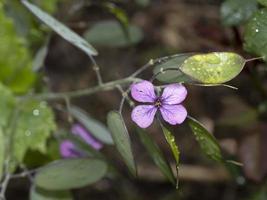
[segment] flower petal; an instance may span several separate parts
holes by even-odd
[[[173,105],[175,104],[179,104],[185,99],[187,95],[187,91],[185,87],[183,85],[179,84],[169,84],[164,90],[161,97],[162,98],[163,104]]]
[[[173,125],[180,124],[185,120],[187,116],[187,112],[184,106],[180,105],[163,105],[160,109],[161,114],[164,120],[168,122],[169,124]]]
[[[131,94],[134,99],[139,102],[144,102],[142,103],[148,102],[153,103],[155,101],[156,97],[153,84],[151,82],[147,81],[141,81],[141,82],[134,84],[132,84],[131,89]]]
[[[152,124],[155,114],[157,110],[158,109],[154,106],[150,105],[139,105],[134,108],[131,115],[132,120],[140,127],[142,128],[146,128],[150,126]]]
[[[78,124],[76,124],[72,126],[72,133],[75,135],[77,135],[81,137],[86,143],[92,147],[97,150],[100,150],[103,146],[103,144],[98,141],[92,136],[90,132],[88,132],[85,128]]]

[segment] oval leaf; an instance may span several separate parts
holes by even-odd
[[[170,83],[179,82],[186,82],[192,80],[182,72],[180,71],[180,67],[186,59],[193,55],[191,54],[193,53],[189,53],[187,54],[180,54],[173,56],[169,59],[160,64],[155,66],[154,70],[153,71],[155,77],[156,75],[156,79],[162,82]]]
[[[258,11],[257,11],[250,19],[248,23],[246,24],[245,28],[244,39],[245,41],[244,46],[245,50],[249,52],[259,56],[263,56],[266,61],[267,55],[267,33],[266,35],[267,29],[267,22],[266,24],[267,18],[267,9],[262,9]]]
[[[110,132],[103,123],[94,119],[87,113],[77,107],[73,106],[72,105],[69,109],[69,112],[82,124],[91,132],[93,136],[102,142],[106,144],[113,144],[113,140],[111,136]]]
[[[98,54],[95,48],[90,45],[87,41],[74,32],[63,24],[51,16],[34,5],[25,0],[22,0],[22,3],[37,17],[43,22],[47,25],[58,34],[64,38],[66,40],[80,49],[89,55],[96,55]]]
[[[66,190],[70,189],[83,187],[90,184],[94,183],[101,179],[106,173],[107,167],[106,163],[100,160],[96,159],[68,159],[56,161],[40,169],[37,174],[35,178],[35,184],[40,187],[49,190]]]
[[[188,122],[191,129],[202,150],[203,151],[204,151],[207,156],[216,161],[222,161],[222,157],[220,147],[215,137],[205,129],[205,127],[199,122],[197,120],[190,117],[189,119],[188,117]]]
[[[116,111],[110,111],[107,117],[107,120],[108,126],[112,134],[113,139],[117,149],[121,155],[129,169],[131,173],[132,173],[135,177],[137,173],[134,159],[131,147],[130,139],[127,128],[126,127],[123,119],[122,118],[120,113]]]
[[[180,69],[184,73],[198,81],[205,84],[218,84],[223,83],[229,81],[238,75],[242,70],[245,64],[245,59],[237,54],[228,52],[213,52],[215,53],[200,54],[192,56],[185,60]]]
[[[159,147],[158,146],[151,138],[147,133],[145,133],[143,129],[138,128],[137,130],[139,134],[140,139],[143,144],[147,150],[149,154],[155,163],[167,179],[174,184],[175,184],[175,181],[174,176],[169,164],[168,163]]]
[[[52,191],[46,190],[33,186],[32,185],[30,192],[30,200],[71,200],[73,199],[70,191]]]
[[[132,25],[128,25],[128,28],[124,32],[122,25],[121,25],[116,21],[109,20],[107,21],[103,21],[96,24],[85,33],[84,36],[86,40],[93,44],[102,46],[117,47],[123,47],[138,43],[143,37],[143,34],[140,28],[136,26]]]

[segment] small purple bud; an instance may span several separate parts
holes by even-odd
[[[78,135],[79,136],[89,145],[93,148],[97,150],[100,150],[103,146],[103,144],[98,141],[92,136],[90,132],[89,132],[82,126],[78,124],[76,124],[72,126],[72,130],[71,130],[74,135]]]
[[[68,140],[65,140],[61,142],[60,147],[60,153],[63,158],[73,158],[80,157],[83,155],[79,152],[78,152],[75,146],[72,142]]]

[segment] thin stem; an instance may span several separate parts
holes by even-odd
[[[262,57],[258,57],[249,59],[244,60],[247,62],[251,62],[252,61],[264,59],[264,56],[260,56]]]
[[[102,77],[100,72],[100,68],[97,64],[94,58],[92,57],[94,56],[89,55],[89,57],[91,61],[93,64],[93,69],[95,72],[97,77],[98,83],[98,85],[102,85],[103,83]]]
[[[22,97],[20,98],[30,98],[42,100],[52,100],[65,99],[67,96],[69,99],[74,98],[75,98],[83,96],[88,96],[100,91],[107,91],[115,89],[117,86],[118,85],[122,85],[131,83],[135,81],[138,81],[139,79],[131,77],[128,77],[126,78],[114,81],[104,83],[101,85],[96,86],[91,88],[89,88],[73,91],[68,92],[52,93],[46,93],[34,95],[30,95]]]
[[[176,54],[171,56],[167,56],[155,59],[151,59],[147,64],[143,66],[131,75],[130,77],[135,77],[137,76],[145,70],[148,69],[148,68],[158,64],[161,64],[173,58],[179,57],[181,56],[192,55],[195,53],[186,53],[182,54]]]

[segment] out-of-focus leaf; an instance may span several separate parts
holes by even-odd
[[[207,156],[216,161],[222,162],[220,161],[224,160],[222,158],[220,147],[217,141],[213,135],[207,131],[203,125],[195,119],[191,118],[188,118],[188,123],[192,131],[202,150]]]
[[[255,181],[262,181],[267,174],[267,160],[265,159],[266,155],[267,147],[267,138],[266,131],[267,125],[265,124],[257,124],[255,128],[249,131],[250,132],[246,136],[242,137],[239,148],[239,152],[238,154],[242,163],[244,164],[243,169],[245,173],[246,177]]]
[[[120,113],[116,111],[112,111],[108,113],[107,119],[107,123],[110,130],[116,147],[119,152],[124,160],[130,171],[135,177],[137,173],[133,154],[132,152],[130,138],[126,126],[122,117]]]
[[[143,37],[143,33],[139,27],[133,25],[129,25],[127,30],[129,34],[125,34],[125,32],[122,27],[117,21],[109,20],[105,21],[99,22],[89,29],[84,35],[85,39],[93,44],[102,46],[119,47],[123,47],[138,43]]]
[[[246,104],[242,99],[237,96],[233,96],[231,97],[227,97],[223,98],[222,103],[223,101],[223,109],[222,113],[219,118],[217,124],[223,126],[234,126],[244,129],[248,129],[246,128],[251,127],[254,125],[258,122],[258,115],[259,115],[256,109]]]
[[[250,19],[246,25],[245,28],[244,39],[245,41],[244,46],[245,50],[249,52],[259,56],[263,56],[266,61],[267,55],[267,33],[266,35],[267,29],[267,10],[266,8],[264,9],[258,10]]]
[[[180,68],[182,72],[196,80],[202,83],[207,84],[218,84],[223,83],[229,81],[238,75],[242,70],[246,62],[244,58],[237,54],[228,52],[214,52],[212,53],[202,54],[198,54],[190,57],[186,59]]]
[[[141,141],[146,148],[149,154],[155,163],[168,180],[174,184],[175,184],[175,179],[171,168],[164,156],[162,152],[158,146],[151,138],[147,133],[145,133],[143,129],[138,128],[137,130],[139,134]]]
[[[90,56],[92,55],[96,55],[98,54],[94,47],[92,46],[85,40],[77,34],[67,27],[57,20],[51,16],[34,5],[25,0],[22,0],[22,3],[37,17],[43,22],[47,25],[58,34],[71,43],[83,51]]]
[[[13,150],[12,151],[17,162],[22,162],[24,157],[24,156],[28,149],[37,150],[43,153],[47,152],[47,147],[46,142],[49,137],[56,127],[52,110],[47,106],[46,102],[32,101],[28,101],[21,104],[21,108],[17,118],[18,118],[17,122],[15,126],[10,128],[14,129],[13,141],[14,141],[12,146]]]
[[[34,71],[38,71],[41,67],[43,67],[45,59],[47,55],[48,49],[49,48],[45,45],[46,46],[41,47],[37,52],[33,61],[33,69]]]
[[[71,106],[69,110],[72,115],[82,124],[91,132],[93,136],[102,142],[106,144],[113,144],[113,140],[111,136],[110,132],[103,123],[94,119],[87,113],[86,113],[77,107],[73,106]]]
[[[31,188],[30,193],[30,200],[72,200],[73,198],[70,191],[53,191],[45,190],[41,188],[39,188],[33,185]]]
[[[32,85],[35,79],[35,75],[33,71],[32,72],[31,59],[30,54],[24,44],[24,39],[19,37],[16,32],[15,28],[12,21],[4,15],[4,12],[2,4],[0,4],[0,26],[2,27],[0,30],[0,55],[1,53],[0,62],[0,81],[11,88],[15,92],[19,93],[23,93],[27,91]]]
[[[6,87],[0,83],[0,95],[1,93],[0,100],[0,108],[1,112],[0,119],[0,128],[2,128],[6,127],[9,121],[10,116],[15,105],[15,99],[11,91]]]
[[[128,17],[125,11],[115,5],[116,4],[111,3],[107,3],[105,4],[110,13],[111,13],[116,16],[117,19],[127,28],[129,23],[128,18]]]
[[[182,65],[184,61],[192,55],[193,54],[189,53],[187,54],[180,54],[173,57],[166,61],[163,61],[163,63],[155,66],[153,72],[156,77],[156,79],[162,82],[170,83],[179,82],[186,82],[191,80],[192,81],[189,77],[179,70],[180,66]]]
[[[1,179],[3,174],[3,170],[5,158],[5,148],[6,142],[5,144],[5,139],[1,126],[0,129],[0,179]]]
[[[65,190],[83,187],[90,184],[94,183],[100,180],[106,174],[107,168],[106,163],[101,160],[95,159],[66,159],[64,160],[59,160],[52,163],[38,170],[37,174],[35,178],[35,184],[40,187],[49,190]]]
[[[139,5],[144,7],[149,5],[151,2],[150,0],[135,0],[135,2]]]
[[[261,187],[261,189],[252,195],[253,196],[247,199],[248,200],[266,200],[267,198],[267,185],[266,183]]]
[[[221,18],[224,25],[229,26],[233,26],[238,25],[242,23],[247,21],[252,14],[257,10],[257,2],[254,0],[228,0],[224,1],[221,7]]]
[[[264,6],[267,6],[267,0],[258,0],[258,4],[259,3]]]

